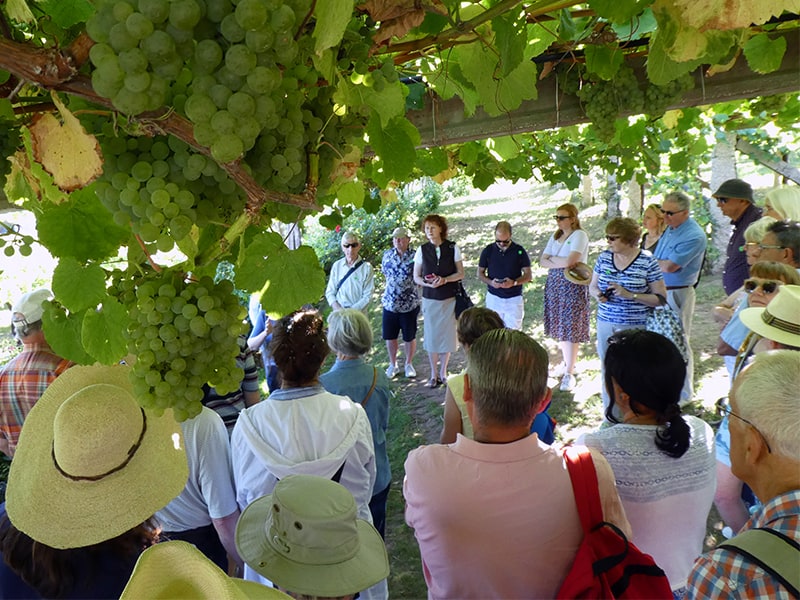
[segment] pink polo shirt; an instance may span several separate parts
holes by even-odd
[[[459,435],[455,444],[422,446],[410,453],[405,464],[406,521],[415,531],[430,599],[553,598],[571,565],[582,537],[581,527],[566,466],[560,452],[540,442],[535,434],[510,444],[483,444]],[[605,517],[630,536],[630,528],[615,488],[613,473],[601,454],[593,452]]]

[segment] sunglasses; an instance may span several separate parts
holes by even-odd
[[[672,211],[661,209],[660,209],[662,214],[671,217],[682,212],[684,212],[688,211],[688,209],[684,209],[676,211]]]
[[[510,245],[511,241],[512,242],[511,238],[510,238],[506,240],[502,240],[496,239],[495,241],[497,244],[505,246]]]
[[[772,280],[760,280],[751,278],[744,282],[744,289],[746,293],[751,293],[760,287],[765,294],[773,294],[783,282]]]
[[[352,243],[346,243],[342,244],[342,247],[345,248],[358,248],[360,245],[360,243],[356,242]]]
[[[569,216],[558,215],[554,215],[553,217],[555,221],[560,221],[572,218]]]
[[[717,203],[721,204],[725,204],[731,199],[724,197],[719,197],[717,198],[716,199]]]
[[[769,454],[771,454],[771,448],[768,441],[766,437],[753,423],[746,419],[740,416],[732,411],[728,405],[721,406],[721,411],[725,414],[736,418],[740,420],[754,429],[763,440],[766,446]]]
[[[612,242],[615,241],[621,237],[620,235],[606,235],[606,239],[608,242]]]

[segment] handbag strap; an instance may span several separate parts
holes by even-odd
[[[376,386],[377,376],[377,368],[373,366],[373,379],[372,384],[369,390],[364,399],[363,399],[360,404],[365,407],[374,390]]]
[[[351,267],[338,283],[335,292],[337,294],[344,283],[363,263],[364,265],[364,260],[360,260],[356,264]]]
[[[598,480],[591,455],[587,447],[566,447],[563,452],[571,481],[574,495],[584,534],[588,534],[595,526],[603,521],[603,515],[598,486]]]

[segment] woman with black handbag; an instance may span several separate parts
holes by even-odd
[[[432,389],[441,385],[447,380],[447,368],[450,356],[457,348],[455,302],[455,296],[464,273],[461,251],[455,243],[447,239],[448,226],[446,220],[441,215],[427,215],[423,221],[422,230],[429,241],[417,249],[414,261],[414,282],[422,287],[422,309],[424,321],[424,348],[428,354],[430,366],[430,378],[426,386]]]

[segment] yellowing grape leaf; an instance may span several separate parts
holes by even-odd
[[[764,23],[774,16],[779,16],[782,12],[787,11],[791,13],[800,11],[800,0],[657,0],[654,4],[654,10],[658,7],[669,7],[671,12],[685,25],[696,28],[702,31],[707,29],[726,30],[748,27],[754,23]]]
[[[102,153],[96,138],[86,132],[78,120],[60,101],[54,93],[52,97],[60,113],[63,124],[51,113],[40,113],[36,115],[30,128],[32,139],[33,158],[42,165],[46,171],[52,175],[54,182],[61,190],[69,192],[85,187],[102,173]]]
[[[24,0],[9,0],[6,3],[6,11],[8,16],[12,21],[16,21],[22,23],[31,23],[35,21],[35,18],[26,1]]]

